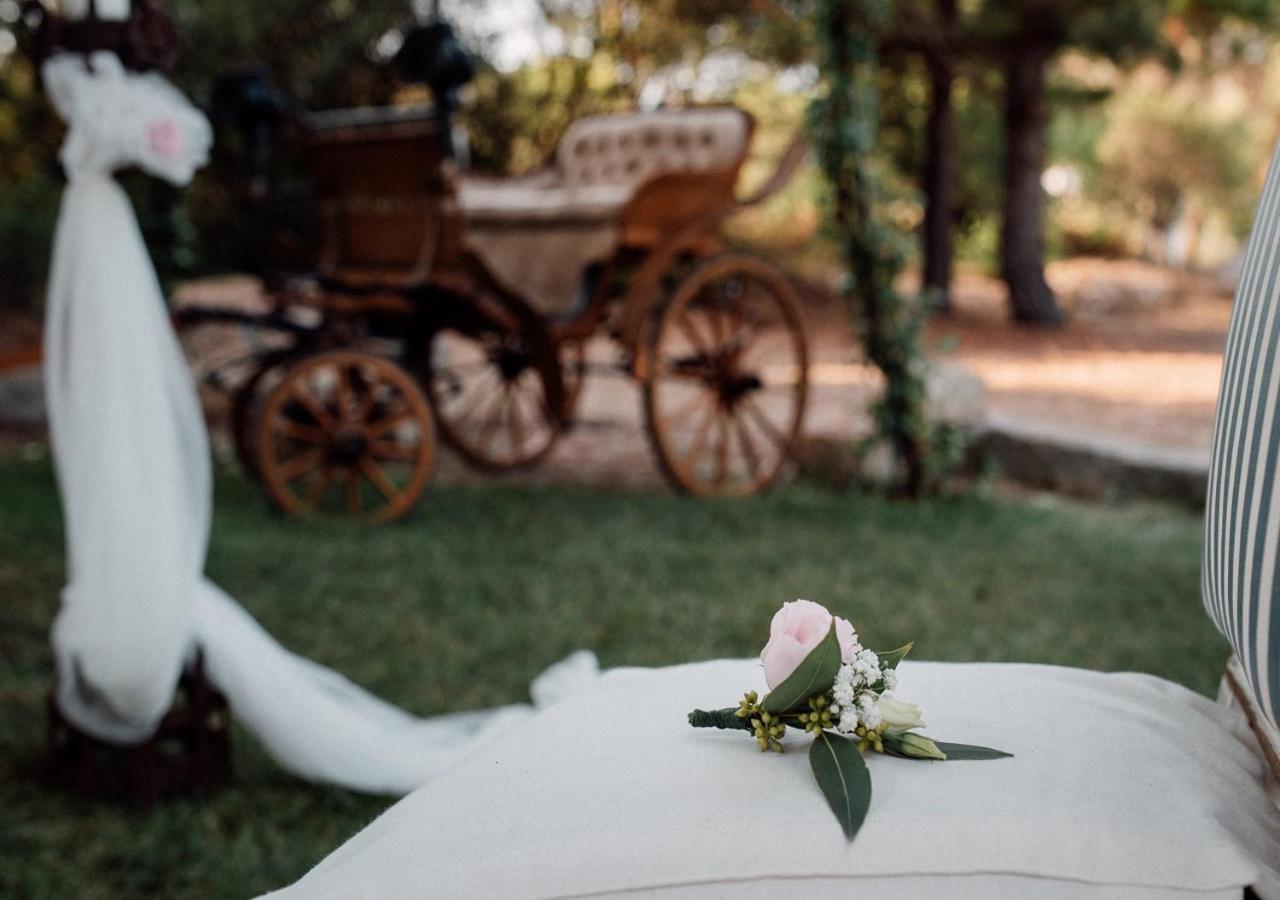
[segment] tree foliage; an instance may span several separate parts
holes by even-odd
[[[884,3],[882,21],[857,25],[878,38],[881,136],[873,153],[893,166],[884,171],[887,189],[902,197],[912,191],[927,159],[928,60],[943,58],[955,62],[954,129],[958,136],[951,219],[970,232],[969,247],[984,247],[1001,212],[1003,88],[1009,55],[1048,46],[1047,103],[1060,135],[1071,131],[1089,92],[1076,90],[1052,62],[1071,49],[1127,64],[1147,56],[1178,62],[1181,34],[1206,35],[1230,21],[1275,25],[1276,5],[1266,0],[955,0],[955,22],[945,24],[937,12],[954,0],[898,0]],[[703,93],[703,73],[739,61],[780,69],[814,62],[820,49],[819,0],[536,0],[563,38],[545,60],[513,72],[483,67],[463,109],[478,169],[512,173],[541,163],[569,122],[585,114],[666,102],[701,102],[726,96]],[[207,103],[219,74],[264,65],[297,110],[385,102],[397,94],[384,63],[395,46],[395,30],[411,21],[413,4],[405,0],[287,0],[263,5],[230,0],[169,0],[189,44],[176,80],[199,103]],[[246,212],[243,153],[234,129],[221,129],[212,165],[185,194],[139,178],[129,183],[162,274],[169,277],[259,265],[268,260],[305,264],[314,244],[315,221],[298,161],[290,157],[287,137],[278,146],[276,181],[268,201]],[[38,294],[57,201],[59,128],[46,107],[20,54],[0,55],[0,264],[7,276],[0,285],[0,304],[21,304]],[[471,11],[495,0],[445,0],[466,33]],[[0,0],[0,31],[14,26],[2,13],[16,4]],[[898,216],[899,225],[918,226],[918,217]]]
[[[731,0],[538,0],[544,20],[562,38],[558,54],[510,73],[485,66],[470,91],[463,116],[472,140],[474,165],[483,170],[511,173],[536,165],[549,154],[565,127],[583,115],[667,104],[678,105],[725,98],[702,95],[699,73],[722,57],[747,58],[780,67],[806,62],[811,54],[809,0],[776,0],[746,6]]]
[[[1231,220],[1230,211],[1248,208],[1253,190],[1253,170],[1250,163],[1254,142],[1244,121],[1217,115],[1197,98],[1133,91],[1120,98],[1112,105],[1110,126],[1098,144],[1098,193],[1102,199],[1116,202],[1147,229],[1147,246],[1158,246],[1153,255],[1162,262],[1190,264],[1196,259],[1195,245],[1207,215],[1227,212],[1227,227],[1239,231],[1239,223]],[[1161,243],[1179,224],[1188,228],[1190,245],[1182,259],[1171,258]]]

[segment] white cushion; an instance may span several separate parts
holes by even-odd
[[[761,754],[747,734],[690,729],[684,720],[689,709],[735,705],[743,690],[763,687],[757,662],[717,661],[662,669],[609,671],[591,688],[535,716],[451,773],[411,794],[339,849],[279,898],[553,897],[623,893],[667,897],[771,897],[817,887],[825,895],[919,897],[1238,896],[1246,884],[1265,897],[1280,897],[1280,812],[1266,795],[1266,771],[1238,713],[1158,678],[1028,665],[904,663],[899,694],[923,706],[931,735],[949,741],[988,744],[1016,754],[1006,761],[929,763],[871,756],[873,799],[866,825],[848,844],[808,771],[806,737],[794,732],[784,755]]]

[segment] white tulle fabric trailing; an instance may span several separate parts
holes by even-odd
[[[528,705],[420,720],[380,700],[340,675],[285,650],[224,592],[203,577],[211,510],[211,476],[208,440],[194,384],[168,319],[160,287],[131,206],[112,173],[130,164],[181,186],[206,160],[212,135],[205,117],[160,75],[128,73],[113,54],[99,53],[90,58],[64,54],[46,62],[42,76],[54,105],[69,127],[60,156],[68,178],[55,238],[45,329],[45,378],[53,447],[66,524],[68,580],[53,631],[60,710],[83,730],[119,744],[137,743],[151,736],[170,703],[181,668],[199,646],[210,679],[227,694],[234,713],[285,768],[301,776],[373,792],[407,793],[467,755],[477,741],[533,711]],[[549,670],[533,686],[534,701],[545,704],[594,680],[595,657],[578,653]]]

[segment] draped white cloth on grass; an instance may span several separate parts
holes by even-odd
[[[233,711],[285,768],[301,776],[374,792],[407,793],[465,756],[477,741],[532,711],[527,705],[420,720],[376,698],[338,674],[284,650],[227,595],[203,576],[212,503],[208,440],[194,383],[168,319],[160,287],[128,199],[112,173],[131,164],[178,185],[185,184],[206,160],[212,134],[205,117],[160,75],[128,73],[112,53],[99,53],[90,58],[62,54],[44,64],[45,88],[69,129],[60,155],[68,178],[55,239],[45,329],[45,379],[53,448],[66,522],[68,581],[52,634],[58,669],[57,703],[66,716],[85,731],[123,745],[149,738],[170,704],[182,664],[201,647],[208,676],[228,697]],[[530,691],[542,705],[595,678],[595,657],[576,653],[538,678]]]

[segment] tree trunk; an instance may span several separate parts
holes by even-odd
[[[1008,288],[1012,316],[1018,322],[1041,325],[1061,325],[1062,316],[1044,274],[1044,195],[1040,180],[1046,159],[1046,135],[1048,123],[1046,72],[1051,53],[1046,48],[1032,44],[1016,50],[1006,63],[1006,93],[1005,124],[1006,136],[1004,216],[1001,245],[1001,269]]]
[[[930,105],[926,136],[927,150],[923,183],[926,205],[922,236],[923,286],[934,293],[938,310],[947,314],[952,310],[950,294],[954,247],[955,182],[957,177],[956,144],[952,98],[954,75],[954,62],[948,51],[939,49],[926,57],[931,90]],[[949,34],[957,18],[956,0],[938,0],[937,11],[940,27],[944,34]]]

